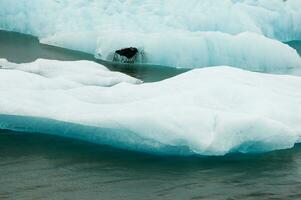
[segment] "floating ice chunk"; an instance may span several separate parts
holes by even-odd
[[[14,88],[17,85],[22,86],[26,85],[26,87],[30,85],[35,88],[41,88],[47,89],[47,84],[53,88],[70,88],[86,86],[111,86],[122,82],[137,83],[141,83],[141,81],[121,73],[109,71],[107,68],[102,65],[89,61],[65,61],[49,60],[39,59],[34,62],[30,63],[18,64],[11,63],[4,59],[0,59],[0,64],[2,70],[6,70],[7,77],[2,71],[1,76],[2,80],[10,79],[9,74],[17,74],[21,77],[20,81],[24,84],[20,84],[17,77],[15,82],[11,82],[12,85],[6,84],[0,86],[7,88],[13,85]],[[26,77],[29,79],[23,80],[21,79]],[[31,80],[31,79],[38,80],[36,81]],[[45,84],[41,83],[45,82]]]
[[[64,74],[64,77],[73,77],[72,62],[60,63],[62,68],[51,69],[53,61],[43,60],[44,65],[23,64],[17,65],[1,61],[1,65],[11,70],[0,69],[0,128],[26,132],[36,132],[60,135],[133,150],[153,153],[187,155],[195,154],[206,155],[223,155],[230,152],[260,152],[293,147],[300,138],[301,132],[301,78],[297,76],[262,74],[229,67],[216,67],[192,70],[176,77],[159,82],[140,84],[123,83],[108,87],[103,87],[98,84],[83,84],[82,79],[72,78],[72,82],[77,82],[82,87],[67,87],[63,84],[58,83],[56,74]],[[86,66],[74,62],[75,69],[84,73]],[[106,77],[100,74],[98,78]]]
[[[301,70],[301,58],[295,50],[287,45],[275,40],[269,39],[260,35],[252,33],[242,33],[238,35],[234,35],[216,32],[202,32],[196,33],[178,32],[174,32],[155,34],[140,34],[120,32],[116,33],[104,33],[100,38],[99,51],[102,59],[107,60],[112,60],[115,50],[124,47],[136,46],[144,53],[138,62],[178,67],[193,68],[226,65],[237,67],[253,71],[271,73],[293,73]]]

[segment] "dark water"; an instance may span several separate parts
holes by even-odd
[[[138,199],[256,199],[301,199],[301,145],[292,149],[255,155],[231,155],[223,157],[209,157],[205,158],[189,157],[161,157],[118,150],[105,146],[95,145],[74,140],[51,136],[35,134],[19,134],[11,132],[4,131],[0,132],[0,199]]]
[[[161,157],[115,149],[107,146],[96,145],[80,141],[53,136],[38,134],[24,134],[1,130],[0,135],[0,199],[24,199],[28,200],[37,199],[85,199],[89,200],[98,199],[123,199],[127,200],[154,199],[212,199],[216,200],[237,199],[301,199],[301,144],[292,149],[272,152],[263,154],[247,155],[238,154],[221,157]],[[94,60],[92,55],[39,44],[35,37],[0,31],[0,56],[15,62],[30,62],[40,57],[44,58],[66,60],[76,60],[81,59]],[[153,69],[149,66],[121,66],[110,66],[111,69],[125,72],[133,76],[139,77],[147,81],[154,81],[178,74],[180,70],[163,69],[159,67]],[[294,41],[292,46],[298,46],[298,41]]]

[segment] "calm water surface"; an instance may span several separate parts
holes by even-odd
[[[301,199],[301,144],[292,149],[261,154],[249,155],[238,154],[221,157],[161,157],[115,149],[107,146],[96,145],[75,140],[40,134],[19,133],[2,130],[0,134],[0,199],[46,199],[86,199],[90,200],[97,199],[123,199],[127,200],[154,199],[218,199]],[[76,60],[81,59],[94,60],[92,55],[39,44],[36,38],[24,35],[0,31],[0,56],[15,62],[30,62],[39,57],[52,59],[67,60]],[[146,81],[156,81],[184,72],[176,69],[162,69],[162,67],[140,66],[114,66],[109,63],[111,69],[121,71],[140,78]],[[291,45],[300,46],[300,42],[296,41]]]
[[[24,134],[2,131],[0,135],[0,199],[138,199],[260,199],[301,199],[301,145],[297,146],[293,149],[254,155],[230,155],[223,157],[209,157],[205,158],[195,157],[161,157],[118,150],[105,146],[95,145],[75,140],[51,136],[35,134]]]

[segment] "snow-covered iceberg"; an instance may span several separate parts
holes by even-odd
[[[72,37],[85,39],[86,42],[91,38],[91,43],[95,42],[94,38],[87,37],[88,35],[92,36],[100,31],[133,31],[142,33],[172,31],[175,30],[185,30],[190,32],[203,31],[215,31],[233,34],[245,32],[253,32],[283,41],[297,40],[301,40],[301,2],[298,0],[290,0],[286,1],[280,0],[194,0],[187,1],[177,0],[100,0],[96,1],[80,0],[43,0],[43,4],[38,0],[0,0],[1,7],[0,12],[1,20],[0,27],[4,29],[33,34],[43,38],[56,35],[59,36],[68,35]]]
[[[161,154],[189,155],[193,154],[206,155],[223,155],[230,152],[260,152],[293,147],[300,138],[301,134],[301,77],[286,75],[274,75],[251,72],[229,67],[216,67],[192,70],[176,77],[159,82],[139,84],[138,80],[116,73],[110,72],[98,64],[87,62],[70,62],[39,60],[33,63],[20,65],[1,60],[0,79],[0,128],[26,132],[36,132],[60,135],[133,150]],[[84,73],[90,71],[82,77],[93,76],[87,80],[76,77],[76,73]],[[107,80],[108,76],[120,80],[110,84],[101,80]],[[103,86],[114,85],[110,87]]]
[[[111,60],[109,55],[119,48],[135,46],[145,53],[141,62],[187,68],[220,65],[238,66],[251,69],[264,68],[277,67],[284,65],[290,68],[300,64],[300,58],[298,62],[297,53],[288,47],[270,39],[281,41],[301,40],[301,1],[297,0],[192,0],[188,1],[178,0],[101,0],[97,1],[77,0],[43,0],[42,4],[40,0],[0,0],[0,29],[31,34],[39,37],[41,42],[94,54],[102,59]]]
[[[175,32],[151,34],[120,33],[115,33],[100,35],[99,37],[101,41],[97,50],[99,57],[106,60],[113,60],[114,50],[129,46],[134,46],[139,48],[143,53],[138,56],[137,62],[144,63],[153,64],[183,68],[198,68],[202,67],[226,65],[253,71],[269,73],[296,73],[301,71],[301,58],[296,50],[283,43],[265,37],[254,33],[242,33],[237,35],[233,35],[217,32],[207,32],[191,33]]]
[[[143,83],[139,80],[119,72],[112,72],[102,65],[89,61],[62,61],[39,59],[31,63],[17,64],[9,62],[5,59],[0,59],[1,78],[4,84],[2,87],[7,88],[18,86],[21,86],[40,89],[68,89],[85,86],[101,86],[106,87],[115,85],[122,82],[126,82],[136,84]],[[6,79],[10,80],[14,76],[15,76],[16,82],[6,82]],[[20,81],[18,79],[18,73],[20,76]],[[14,75],[10,76],[10,72]],[[21,81],[23,84],[19,85]],[[2,73],[4,69],[5,73]],[[28,73],[21,73],[26,72]]]

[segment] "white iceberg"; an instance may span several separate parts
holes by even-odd
[[[189,32],[206,31],[215,31],[233,34],[245,32],[253,32],[282,41],[301,40],[301,2],[298,0],[290,0],[286,1],[280,0],[194,0],[187,1],[177,0],[141,0],[137,1],[129,0],[100,0],[96,1],[78,0],[61,0],[57,1],[49,0],[43,0],[43,4],[38,0],[0,0],[0,28],[7,30],[11,30],[35,35],[44,38],[55,35],[59,36],[67,35],[93,41],[95,42],[95,38],[91,38],[86,36],[97,36],[97,32],[104,31],[114,32],[117,31],[133,31],[141,33],[149,33],[180,30],[184,30]],[[80,43],[84,45],[88,43]]]
[[[105,60],[113,60],[114,50],[129,46],[133,46],[137,47],[144,53],[138,57],[137,62],[144,63],[176,67],[181,68],[199,68],[203,67],[224,65],[236,67],[252,71],[271,73],[297,73],[301,74],[301,58],[296,50],[283,43],[265,37],[254,33],[242,33],[237,35],[233,35],[217,32],[212,32],[188,33],[178,32],[154,34],[136,34],[135,33],[115,33],[105,34],[100,36],[102,42],[97,50],[99,57]]]
[[[126,82],[136,84],[143,82],[139,80],[119,72],[112,72],[102,65],[89,61],[60,61],[54,60],[38,59],[34,62],[31,63],[17,64],[9,62],[5,59],[0,59],[1,71],[6,70],[7,75],[11,73],[15,75],[20,74],[20,81],[24,83],[21,85],[16,76],[16,81],[9,84],[4,80],[8,79],[10,80],[11,76],[2,76],[2,80],[5,84],[1,86],[7,88],[14,87],[17,85],[27,87],[44,89],[52,88],[62,89],[60,88],[68,89],[85,86],[112,86],[122,82]],[[23,79],[27,77],[27,80]],[[28,73],[21,73],[26,72]]]
[[[197,154],[202,155],[222,155],[232,152],[261,152],[294,147],[301,135],[301,77],[296,76],[263,74],[224,66],[192,70],[176,77],[155,83],[133,84],[141,82],[126,76],[114,73],[109,76],[117,76],[121,83],[110,87],[102,87],[109,84],[100,84],[102,79],[106,80],[108,71],[102,66],[88,62],[66,62],[66,65],[73,65],[74,69],[70,67],[66,71],[64,62],[40,60],[35,63],[16,65],[1,59],[0,80],[0,128],[18,131],[52,134],[75,138],[101,144],[106,144],[116,147],[151,153],[185,155]],[[96,66],[104,73],[98,73],[93,83],[77,78],[74,74],[97,70]],[[63,74],[63,79],[58,75]],[[89,75],[94,76],[94,72]]]
[[[146,63],[188,68],[219,65],[239,66],[252,69],[257,68],[268,68],[272,66],[277,67],[283,65],[291,68],[301,64],[297,58],[297,53],[288,47],[272,41],[268,38],[281,41],[301,40],[301,1],[297,0],[201,0],[192,0],[188,1],[178,0],[141,0],[137,1],[127,0],[101,0],[97,1],[77,0],[66,0],[62,1],[44,0],[42,4],[40,0],[0,0],[0,29],[30,34],[37,36],[44,43],[86,52],[96,55],[100,54],[102,59],[109,59],[109,54],[120,48],[124,48],[134,44],[146,53]]]

